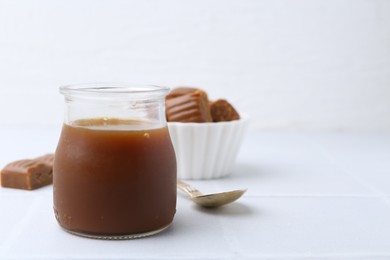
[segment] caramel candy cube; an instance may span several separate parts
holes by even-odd
[[[52,183],[52,177],[54,154],[49,154],[33,159],[27,159],[15,161],[10,163],[4,167],[1,171],[1,186],[11,188],[30,190],[36,189],[50,184]]]
[[[166,98],[168,99],[177,97],[188,94],[191,94],[197,91],[198,90],[197,88],[189,87],[179,87],[172,89]]]
[[[241,119],[238,113],[235,109],[229,102],[224,99],[219,99],[217,100],[212,102],[211,101],[209,105],[210,107],[210,111],[213,121],[214,122],[229,121]]]
[[[169,122],[212,122],[212,119],[208,103],[209,103],[207,94],[203,90],[197,89],[182,89],[177,91],[175,95],[175,91],[166,97],[166,115]],[[190,93],[185,93],[187,91]]]

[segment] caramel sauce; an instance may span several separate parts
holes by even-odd
[[[111,118],[96,118],[76,121],[71,124],[64,124],[55,156],[53,173],[54,195],[54,209],[56,217],[60,225],[67,230],[94,235],[121,235],[148,232],[162,228],[172,223],[176,208],[176,162],[175,155],[167,127],[152,129],[147,121],[134,121]]]

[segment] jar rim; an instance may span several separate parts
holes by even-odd
[[[138,96],[143,95],[160,96],[164,96],[169,92],[170,88],[164,86],[150,85],[135,84],[125,83],[103,82],[98,82],[96,83],[90,83],[72,84],[60,86],[59,90],[61,94],[65,95],[98,96],[102,97],[125,96]]]

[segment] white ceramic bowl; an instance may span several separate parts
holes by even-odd
[[[190,123],[168,122],[169,131],[175,151],[177,160],[177,173],[178,179],[207,179],[220,178],[230,174],[247,128],[249,120],[248,116],[244,114],[240,114],[241,119],[227,122],[209,123]]]

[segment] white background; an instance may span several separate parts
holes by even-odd
[[[301,0],[259,1],[252,0],[236,1],[231,0],[153,1],[84,0],[50,1],[41,0],[31,1],[0,0],[0,126],[60,125],[63,117],[63,100],[57,89],[60,85],[74,83],[108,81],[166,85],[172,87],[180,85],[197,86],[209,92],[210,98],[228,98],[240,111],[249,113],[252,118],[252,129],[268,129],[318,131],[390,131],[390,1],[380,0],[305,1]]]

